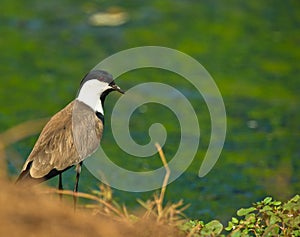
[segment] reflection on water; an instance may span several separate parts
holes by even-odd
[[[129,18],[129,15],[123,10],[119,8],[111,8],[104,12],[97,12],[93,14],[89,17],[89,23],[94,26],[118,26],[123,24],[127,22]]]

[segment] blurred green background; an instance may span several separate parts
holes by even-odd
[[[300,91],[300,49],[300,2],[296,0],[282,1],[215,1],[178,0],[126,1],[72,1],[68,0],[40,1],[35,0],[21,1],[1,0],[0,48],[1,70],[0,104],[0,133],[24,121],[51,116],[75,97],[81,78],[99,62],[108,56],[121,50],[137,46],[156,45],[177,49],[197,59],[210,73],[220,89],[226,106],[228,123],[226,141],[221,157],[211,172],[203,178],[196,177],[208,144],[210,128],[210,119],[203,99],[193,86],[174,74],[156,69],[142,69],[124,74],[118,80],[118,84],[126,90],[139,83],[153,81],[168,83],[184,93],[194,107],[198,115],[201,128],[201,142],[197,156],[188,170],[167,188],[166,201],[177,201],[181,199],[192,205],[186,212],[187,216],[203,220],[218,219],[225,221],[239,208],[250,204],[268,195],[284,201],[300,191],[300,124],[299,97]],[[153,104],[147,104],[132,115],[131,128],[132,135],[140,145],[149,142],[148,129],[151,124],[158,121],[164,124],[168,132],[168,139],[164,150],[169,161],[177,150],[180,133],[177,120],[173,113],[165,107]],[[162,165],[158,156],[147,160],[129,156],[118,149],[110,132],[110,112],[119,95],[111,94],[106,104],[106,128],[102,147],[116,163],[133,170],[149,170]],[[12,145],[7,149],[8,165],[11,175],[17,174],[35,142],[37,135]],[[117,199],[133,207],[137,206],[135,198],[148,198],[152,193],[130,193],[114,190]],[[99,182],[84,168],[80,183],[80,190],[88,192],[92,189],[96,189]],[[72,188],[74,179],[73,170],[64,175],[67,188]],[[56,185],[56,180],[51,180],[50,185]]]

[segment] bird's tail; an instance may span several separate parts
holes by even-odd
[[[19,185],[30,185],[37,184],[44,181],[44,179],[39,179],[33,178],[30,174],[30,170],[32,162],[29,162],[25,170],[22,171],[18,177],[15,182],[15,184]]]
[[[23,171],[22,171],[15,182],[17,184],[21,183],[31,178],[29,178],[30,175],[29,170],[25,170]]]

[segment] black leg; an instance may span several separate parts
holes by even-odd
[[[59,181],[58,190],[63,190],[62,177],[62,173],[60,173],[59,176]],[[62,195],[60,192],[59,195],[60,200],[62,200]]]
[[[81,161],[80,163],[76,165],[76,178],[74,190],[73,201],[74,199],[74,210],[76,209],[77,199],[78,186],[81,169],[82,163]]]

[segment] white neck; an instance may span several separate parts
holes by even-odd
[[[103,107],[100,98],[101,94],[106,90],[110,88],[108,84],[104,82],[102,82],[96,79],[92,79],[84,83],[84,84],[81,88],[78,96],[77,99],[78,100],[84,103],[90,107],[95,111],[102,113],[104,115]]]

